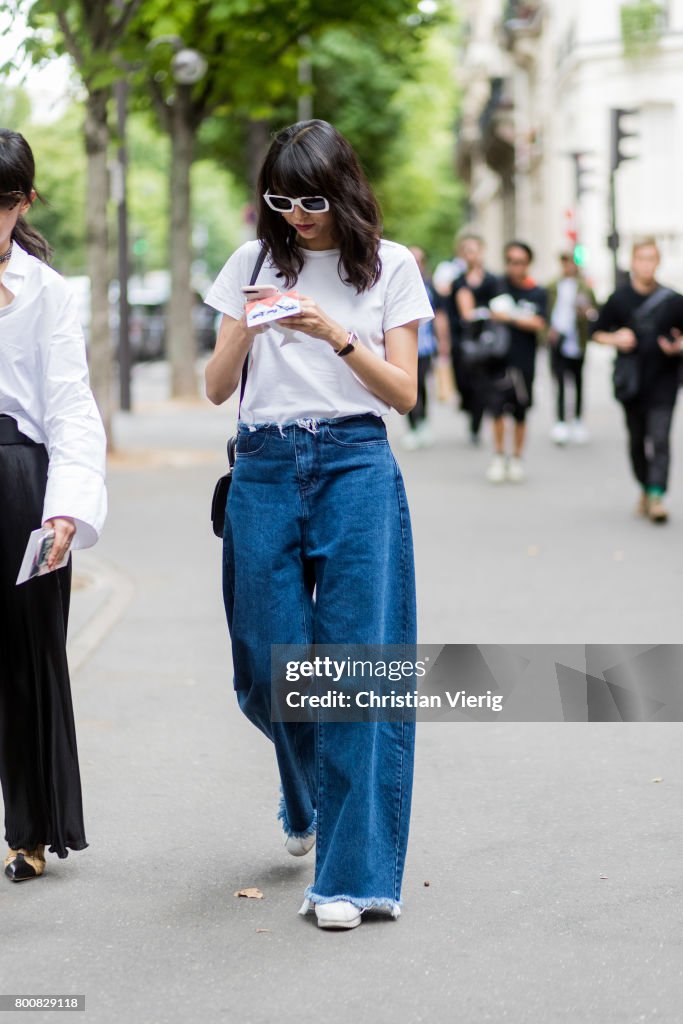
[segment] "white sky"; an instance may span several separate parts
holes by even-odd
[[[60,116],[75,87],[70,81],[69,59],[61,58],[51,62],[41,69],[33,68],[25,62],[20,72],[12,72],[5,82],[11,86],[21,85],[28,91],[33,107],[33,120],[39,123],[46,123]],[[0,34],[0,66],[13,57],[19,49],[26,32],[26,24],[16,19],[11,25],[9,17],[0,11],[0,33],[10,24],[9,34]]]

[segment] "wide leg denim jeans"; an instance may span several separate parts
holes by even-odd
[[[234,662],[234,684],[241,709],[274,743],[282,787],[280,815],[286,834],[302,836],[317,832],[315,881],[305,892],[312,903],[346,899],[362,907],[377,907],[398,913],[409,826],[415,733],[414,712],[406,710],[403,720],[349,722],[271,722],[271,644],[413,644],[416,639],[414,564],[410,520],[402,477],[387,441],[385,424],[378,416],[366,415],[327,420],[299,420],[292,424],[239,425],[236,462],[228,500],[224,536],[223,587]]]

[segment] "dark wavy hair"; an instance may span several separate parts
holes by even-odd
[[[382,229],[380,209],[355,153],[348,141],[328,122],[317,119],[299,122],[278,132],[274,137],[259,174],[257,199],[258,219],[257,232],[288,288],[295,283],[304,265],[304,255],[296,240],[296,232],[280,214],[270,209],[262,197],[267,192],[295,197],[318,195],[328,198],[333,219],[335,240],[340,250],[338,272],[342,281],[353,286],[358,293],[366,291],[378,281],[382,268],[379,250]]]
[[[0,129],[0,192],[21,192],[29,201],[34,190],[35,163],[31,148],[22,135],[7,129]],[[29,225],[23,216],[19,216],[11,237],[27,252],[45,262],[50,262],[51,248],[41,234]]]

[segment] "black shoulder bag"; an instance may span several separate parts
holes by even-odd
[[[510,346],[510,331],[508,326],[501,322],[493,320],[490,315],[482,316],[475,320],[462,321],[463,335],[460,345],[463,362],[470,367],[484,367],[501,362],[507,357]]]
[[[622,405],[633,401],[639,396],[641,385],[641,374],[639,353],[637,348],[629,352],[618,352],[614,362],[613,375],[613,388],[615,397]],[[631,320],[632,328],[637,335],[648,329],[650,317],[672,293],[672,289],[661,287],[647,298],[636,311]]]
[[[228,471],[218,479],[214,489],[211,505],[211,518],[214,534],[219,537],[223,536],[228,494],[235,462],[237,436],[233,435],[227,441]],[[254,285],[258,277],[266,257],[267,251],[262,247],[253,269],[249,284]],[[238,412],[238,420],[247,380],[249,355],[247,355],[242,368]]]

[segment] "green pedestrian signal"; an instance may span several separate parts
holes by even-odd
[[[575,246],[573,256],[575,264],[579,267],[585,267],[588,261],[588,252],[586,246],[580,244]]]

